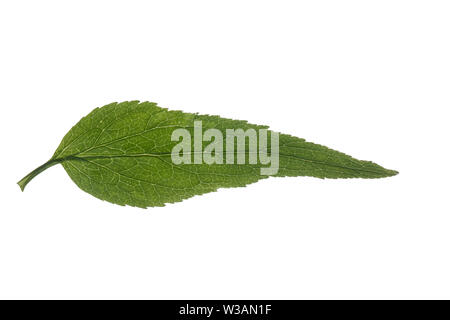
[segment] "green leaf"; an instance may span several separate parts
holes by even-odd
[[[258,154],[247,139],[243,148],[227,148],[226,140],[231,135],[227,129],[252,129],[263,133],[267,127],[250,124],[245,121],[227,119],[216,116],[202,115],[173,111],[158,107],[155,103],[131,101],[130,102],[114,103],[95,109],[75,125],[66,135],[50,160],[30,173],[18,183],[23,191],[29,181],[46,169],[60,163],[78,187],[96,197],[116,204],[142,207],[163,206],[167,203],[174,203],[193,196],[215,191],[220,188],[241,187],[270,176],[261,173],[261,169],[270,166],[259,161],[255,164],[249,164],[251,155]],[[396,171],[386,169],[372,162],[358,160],[337,151],[285,134],[279,134],[279,164],[275,176],[279,177],[308,176],[323,178],[379,178],[397,175]],[[203,131],[213,128],[218,129],[225,139],[216,141],[223,148],[223,158],[229,157],[237,159],[241,155],[246,159],[245,163],[226,163],[222,164],[218,163],[194,163],[195,157],[204,152],[211,141],[200,141],[200,145],[195,146],[196,124],[201,122]],[[192,147],[190,151],[184,150],[180,155],[190,159],[191,163],[174,163],[171,156],[175,146],[180,146],[180,140],[172,141],[172,133],[178,129],[184,129],[194,138],[184,146]],[[272,146],[276,147],[276,141],[271,139],[278,134],[268,131],[267,153],[271,155]],[[220,157],[220,148],[210,154]]]

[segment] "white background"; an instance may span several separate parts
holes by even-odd
[[[441,1],[124,1],[2,1],[0,5],[1,204],[0,215],[0,298],[193,298],[309,299],[318,298],[450,298],[450,229],[448,152],[450,92],[450,2]],[[105,203],[78,189],[60,166],[51,168],[31,182],[23,194],[15,182],[50,157],[67,131],[94,107],[128,99],[149,100],[174,109],[219,115],[271,126],[274,130],[296,135],[401,172],[397,177],[375,180],[323,180],[311,178],[271,178],[243,189],[227,189],[160,208],[138,209]]]

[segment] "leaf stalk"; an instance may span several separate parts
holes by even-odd
[[[20,187],[23,192],[25,188],[28,183],[35,177],[42,172],[51,167],[61,162],[59,159],[50,159],[50,160],[35,169],[28,174],[17,183]]]

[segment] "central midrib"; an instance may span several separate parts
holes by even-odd
[[[79,161],[97,159],[125,158],[151,157],[156,157],[154,158],[162,157],[171,156],[171,153],[147,153],[143,154],[139,154],[117,155],[95,155],[83,156],[77,155],[69,156],[59,159],[54,159],[60,162],[71,161]],[[311,163],[323,165],[331,167],[336,168],[351,170],[376,174],[382,174],[385,172],[381,171],[372,170],[362,167],[358,168],[329,163],[326,162],[308,159],[303,158],[296,155],[280,154],[280,157],[285,157]],[[254,154],[254,152],[232,152],[235,154]],[[185,154],[195,154],[202,153],[204,152],[188,152]],[[251,165],[250,163],[245,165]]]

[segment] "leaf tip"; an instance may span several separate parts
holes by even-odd
[[[395,170],[385,169],[385,177],[390,177],[395,176],[399,174],[399,172]]]

